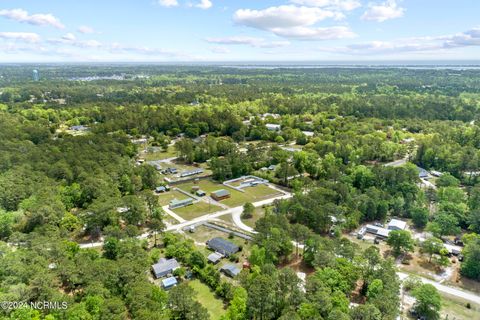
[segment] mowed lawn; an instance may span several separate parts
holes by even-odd
[[[221,207],[211,204],[207,203],[203,201],[199,201],[191,205],[176,209],[172,210],[177,214],[180,215],[183,219],[190,220],[196,218],[203,215],[223,210]]]
[[[193,288],[197,292],[196,300],[201,304],[207,309],[212,320],[217,320],[221,318],[225,313],[224,305],[222,300],[215,297],[215,295],[209,287],[198,280],[193,280],[189,282],[189,286]]]
[[[147,161],[161,160],[169,158],[176,157],[177,155],[177,153],[174,147],[173,146],[169,146],[167,150],[168,151],[163,152],[161,151],[151,152],[147,152],[144,156]]]
[[[227,199],[220,201],[223,203],[231,207],[241,206],[247,202],[254,202],[263,200],[279,195],[279,192],[265,185],[258,185],[254,187],[249,187],[242,189],[246,192],[243,193],[230,188],[226,189],[231,192],[231,197]]]
[[[209,195],[214,191],[222,189],[228,190],[232,196],[230,198],[219,201],[228,206],[233,207],[240,206],[248,202],[254,202],[270,198],[279,194],[278,191],[271,188],[266,185],[258,185],[254,187],[249,187],[242,189],[246,192],[241,192],[223,185],[223,184],[209,180],[200,180],[195,184],[192,182],[185,183],[177,185],[177,187],[185,191],[190,192],[193,186],[197,186],[204,191]]]
[[[169,204],[171,200],[176,199],[181,200],[189,198],[184,194],[180,192],[173,190],[158,194],[158,201],[161,206],[164,206]]]

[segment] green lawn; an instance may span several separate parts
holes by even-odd
[[[222,209],[221,207],[215,205],[211,205],[205,202],[201,201],[198,202],[188,206],[172,210],[177,214],[180,215],[183,219],[190,220],[196,218],[203,215],[219,211],[223,210]]]
[[[207,309],[212,320],[216,320],[220,319],[225,312],[223,301],[215,297],[215,295],[209,287],[198,280],[193,280],[189,282],[189,286],[193,288],[197,293],[196,300],[201,304]]]
[[[253,187],[249,187],[242,190],[246,191],[243,193],[230,188],[226,189],[231,192],[231,198],[223,200],[221,202],[231,207],[241,206],[247,202],[254,202],[264,200],[272,197],[279,194],[277,191],[265,185],[260,185]]]
[[[189,182],[180,184],[177,185],[177,187],[185,191],[190,192],[193,186],[198,186],[208,194],[209,194],[213,191],[226,188],[222,184],[215,182],[211,180],[203,179],[205,180],[199,180],[195,185],[193,182]]]
[[[243,219],[242,217],[242,222],[251,227],[254,228],[255,226],[256,221],[257,221],[262,217],[265,215],[265,208],[261,207],[256,207],[253,214],[253,217],[248,219]]]
[[[223,184],[209,180],[200,180],[195,184],[192,182],[185,183],[177,185],[177,187],[185,191],[190,192],[193,186],[198,186],[201,190],[205,191],[209,196],[211,192],[221,189],[225,189],[229,191],[232,197],[222,200],[221,203],[231,207],[241,206],[247,202],[254,202],[266,199],[274,196],[279,194],[279,192],[265,185],[259,185],[254,187],[250,187],[243,189],[246,192],[241,192],[223,185]]]
[[[162,206],[164,206],[169,204],[171,200],[175,199],[175,198],[179,200],[186,199],[187,197],[186,195],[180,192],[173,190],[167,192],[159,194],[158,197],[159,204]]]
[[[449,319],[480,319],[480,306],[471,302],[471,307],[469,310],[466,306],[466,301],[457,298],[446,294],[442,294],[442,310],[441,308],[442,320],[447,314]]]
[[[147,162],[148,161],[161,160],[174,157],[177,156],[177,152],[175,150],[173,146],[169,146],[166,152],[149,152],[144,155],[144,156]]]

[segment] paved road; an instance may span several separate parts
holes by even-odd
[[[422,282],[425,283],[431,284],[436,287],[438,291],[475,303],[480,304],[480,296],[477,294],[457,288],[444,285],[432,280],[421,277],[419,277]],[[401,272],[397,272],[397,274],[402,281],[410,275]]]
[[[402,159],[391,162],[384,164],[384,166],[389,166],[396,167],[401,166],[405,164],[406,164],[407,160],[407,158],[403,158],[405,159]]]
[[[243,206],[239,206],[237,207],[231,208],[202,216],[191,220],[182,222],[178,224],[168,226],[165,231],[173,231],[180,230],[188,226],[193,225],[214,219],[222,216],[231,214],[233,218],[236,225],[241,229],[248,232],[252,232],[254,230],[252,228],[242,223],[240,217],[243,210]],[[273,189],[280,191],[282,195],[268,199],[252,203],[256,207],[260,207],[264,205],[268,205],[279,199],[287,199],[292,197],[291,193],[275,188]],[[103,246],[103,240],[96,242],[88,243],[84,243],[80,244],[80,248],[92,248],[99,247]],[[150,233],[146,232],[136,238],[140,239],[144,239],[148,237]],[[175,219],[179,218],[182,219],[181,217],[177,216]],[[169,214],[172,212],[165,211]]]

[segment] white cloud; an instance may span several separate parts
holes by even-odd
[[[224,47],[220,47],[216,46],[218,47],[214,47],[209,50],[212,52],[218,54],[226,54],[231,53],[231,50],[228,48]]]
[[[336,20],[343,19],[344,17],[343,13],[324,9],[317,7],[312,7],[289,5],[282,5],[284,6],[272,7],[261,10],[241,9],[236,11],[234,15],[234,20],[237,24],[272,32],[275,35],[291,39],[308,40],[314,41],[347,38],[352,37],[356,35],[347,27],[343,26],[337,26],[325,28],[313,26],[318,22],[322,21],[329,18]]]
[[[404,15],[405,9],[399,6],[396,0],[388,0],[380,4],[369,4],[367,11],[363,14],[362,19],[365,20],[381,22],[388,20],[402,17]]]
[[[27,23],[32,25],[45,26],[49,25],[59,29],[63,29],[64,25],[60,21],[60,20],[51,14],[35,14],[29,15],[29,13],[22,9],[16,9],[8,10],[0,10],[0,16],[20,22]]]
[[[234,37],[216,38],[209,38],[205,39],[207,42],[216,44],[227,45],[247,45],[252,47],[265,48],[274,48],[288,46],[290,43],[287,41],[268,41],[262,38],[242,36],[232,36]]]
[[[320,7],[338,10],[345,11],[350,11],[355,9],[361,6],[360,1],[356,0],[290,0],[290,2],[295,4],[313,7]]]
[[[71,33],[68,33],[63,36],[62,37],[63,40],[72,41],[76,40],[76,39],[75,35]]]
[[[344,17],[339,13],[319,8],[301,6],[285,5],[276,7],[270,7],[262,10],[240,9],[236,11],[233,18],[236,23],[247,26],[259,29],[268,30],[275,28],[285,28],[301,26],[308,26],[329,18],[335,18],[339,19]]]
[[[84,26],[80,26],[77,30],[79,32],[83,34],[90,34],[95,33],[95,30],[91,27],[83,25]]]
[[[39,35],[35,33],[23,32],[0,32],[0,38],[5,39],[22,41],[31,43],[40,41],[40,37]]]
[[[58,39],[54,38],[55,39],[48,39],[47,42],[54,45],[58,45],[62,44],[64,45],[68,45],[81,48],[100,48],[104,45],[102,43],[96,40],[77,40],[74,34],[70,33],[68,33]]]
[[[356,36],[354,32],[347,27],[343,26],[338,26],[321,28],[305,27],[300,26],[292,28],[284,29],[277,29],[271,30],[277,35],[292,39],[312,41],[313,40],[332,40],[339,39],[352,38]]]
[[[208,0],[200,0],[200,2],[199,3],[195,5],[195,7],[206,10],[207,9],[211,8],[213,5],[212,1]]]
[[[160,6],[167,7],[174,7],[179,5],[178,1],[176,0],[159,0],[158,3]]]

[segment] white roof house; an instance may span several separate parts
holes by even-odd
[[[271,124],[267,123],[266,126],[267,130],[272,131],[280,131],[281,127],[281,125],[277,124]]]
[[[408,224],[404,221],[397,219],[392,219],[388,224],[388,229],[391,230],[405,230],[407,225]]]
[[[314,134],[314,132],[310,131],[302,131],[303,134],[308,137],[312,137]]]

